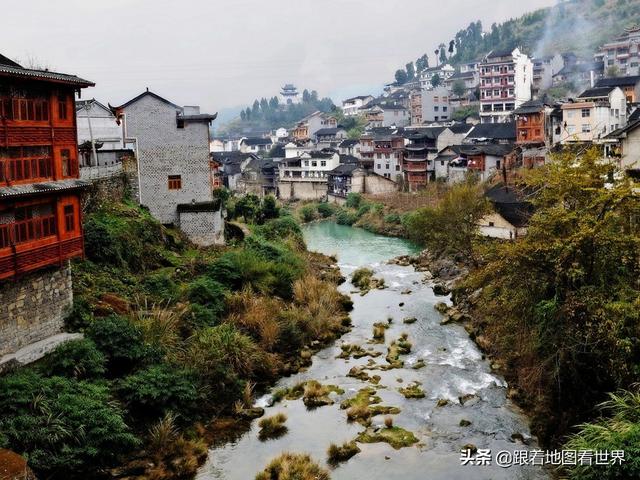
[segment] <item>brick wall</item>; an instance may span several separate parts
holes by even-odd
[[[127,137],[137,138],[140,176],[140,202],[148,207],[153,216],[163,223],[179,223],[176,205],[196,202],[206,202],[212,200],[209,165],[209,141],[208,124],[204,122],[186,122],[183,128],[176,128],[176,108],[147,94],[125,108]],[[182,188],[178,190],[168,190],[168,179],[169,175],[180,175],[182,179]]]
[[[62,268],[55,268],[39,271],[10,281],[0,282],[0,357],[6,354],[11,353],[28,344],[42,340],[61,331],[65,317],[71,307],[73,298],[71,272],[69,262]]]

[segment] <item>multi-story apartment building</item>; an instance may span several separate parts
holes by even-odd
[[[563,69],[565,65],[563,58],[559,53],[554,55],[536,58],[532,59],[533,66],[532,94],[537,97],[542,92],[551,87],[553,83],[553,76],[555,75]]]
[[[333,116],[327,113],[316,111],[299,121],[295,128],[291,132],[291,137],[296,140],[301,141],[305,141],[314,138],[317,131],[326,128],[337,128],[337,119]]]
[[[213,199],[211,168],[209,159],[210,125],[217,115],[202,114],[197,106],[182,107],[148,90],[114,109],[123,129],[123,135],[128,142],[135,142],[138,159],[140,203],[146,205],[154,217],[164,224],[172,224],[179,227],[193,242],[205,246],[224,242],[220,203]]]
[[[410,99],[410,125],[418,125],[422,124],[423,120],[422,113],[423,108],[422,103],[422,90],[416,90],[411,92]]]
[[[499,123],[509,121],[513,111],[526,101],[531,100],[531,92],[533,72],[533,65],[530,59],[516,48],[512,51],[496,51],[489,54],[480,64],[480,114],[482,123]]]
[[[356,116],[360,113],[359,110],[368,103],[374,100],[374,97],[370,95],[365,95],[363,96],[358,96],[346,99],[342,103],[343,114],[346,116]]]
[[[87,185],[79,179],[76,114],[74,94],[94,83],[75,76],[43,70],[26,69],[0,54],[0,358],[29,344],[59,333],[72,301],[71,275],[68,259],[83,256],[83,239],[81,219],[81,190]]]
[[[624,33],[615,40],[605,44],[600,48],[599,52],[595,54],[595,60],[604,62],[604,69],[605,73],[611,69],[616,70],[618,75],[622,76],[633,75],[640,75],[640,26],[635,26],[630,28],[625,29]]]
[[[626,126],[626,112],[627,104],[625,95],[619,87],[599,87],[585,90],[575,101],[566,103],[562,105],[564,131],[562,133],[562,143],[585,142],[591,142],[602,138],[617,129]]]
[[[440,86],[422,90],[422,118],[423,122],[445,122],[450,120],[451,116],[451,109],[449,93],[448,89],[443,85]]]
[[[401,133],[397,129],[389,128],[377,128],[371,130],[363,135],[360,140],[361,167],[372,169],[375,173],[397,182],[402,175],[402,161],[404,153],[404,138]]]

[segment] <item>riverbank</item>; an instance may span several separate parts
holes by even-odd
[[[260,225],[249,225],[251,235],[224,248],[194,248],[178,231],[161,226],[143,209],[125,203],[105,206],[85,217],[86,259],[73,264],[75,307],[67,322],[67,329],[84,333],[84,339],[62,345],[40,363],[0,378],[0,390],[10,393],[1,397],[0,444],[26,456],[38,475],[49,478],[101,478],[160,479],[191,478],[206,455],[207,444],[212,441],[211,419],[237,424],[240,428],[263,411],[253,407],[254,397],[279,378],[309,367],[311,355],[349,330],[351,301],[336,290],[343,280],[331,257],[306,251],[299,226],[292,217],[265,218]]]

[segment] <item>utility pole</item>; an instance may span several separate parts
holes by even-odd
[[[91,104],[87,102],[86,104],[85,102],[84,108],[86,112],[86,117],[88,121],[88,125],[89,129],[91,146],[92,152],[93,161],[95,166],[98,166],[97,154],[95,146],[95,144],[93,136],[91,122],[89,112]]]

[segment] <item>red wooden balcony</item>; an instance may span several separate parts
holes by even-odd
[[[0,225],[0,279],[7,278],[29,272],[50,265],[58,265],[70,258],[83,255],[83,242],[81,236],[62,239],[57,235],[57,221],[54,214],[20,221],[12,223]]]

